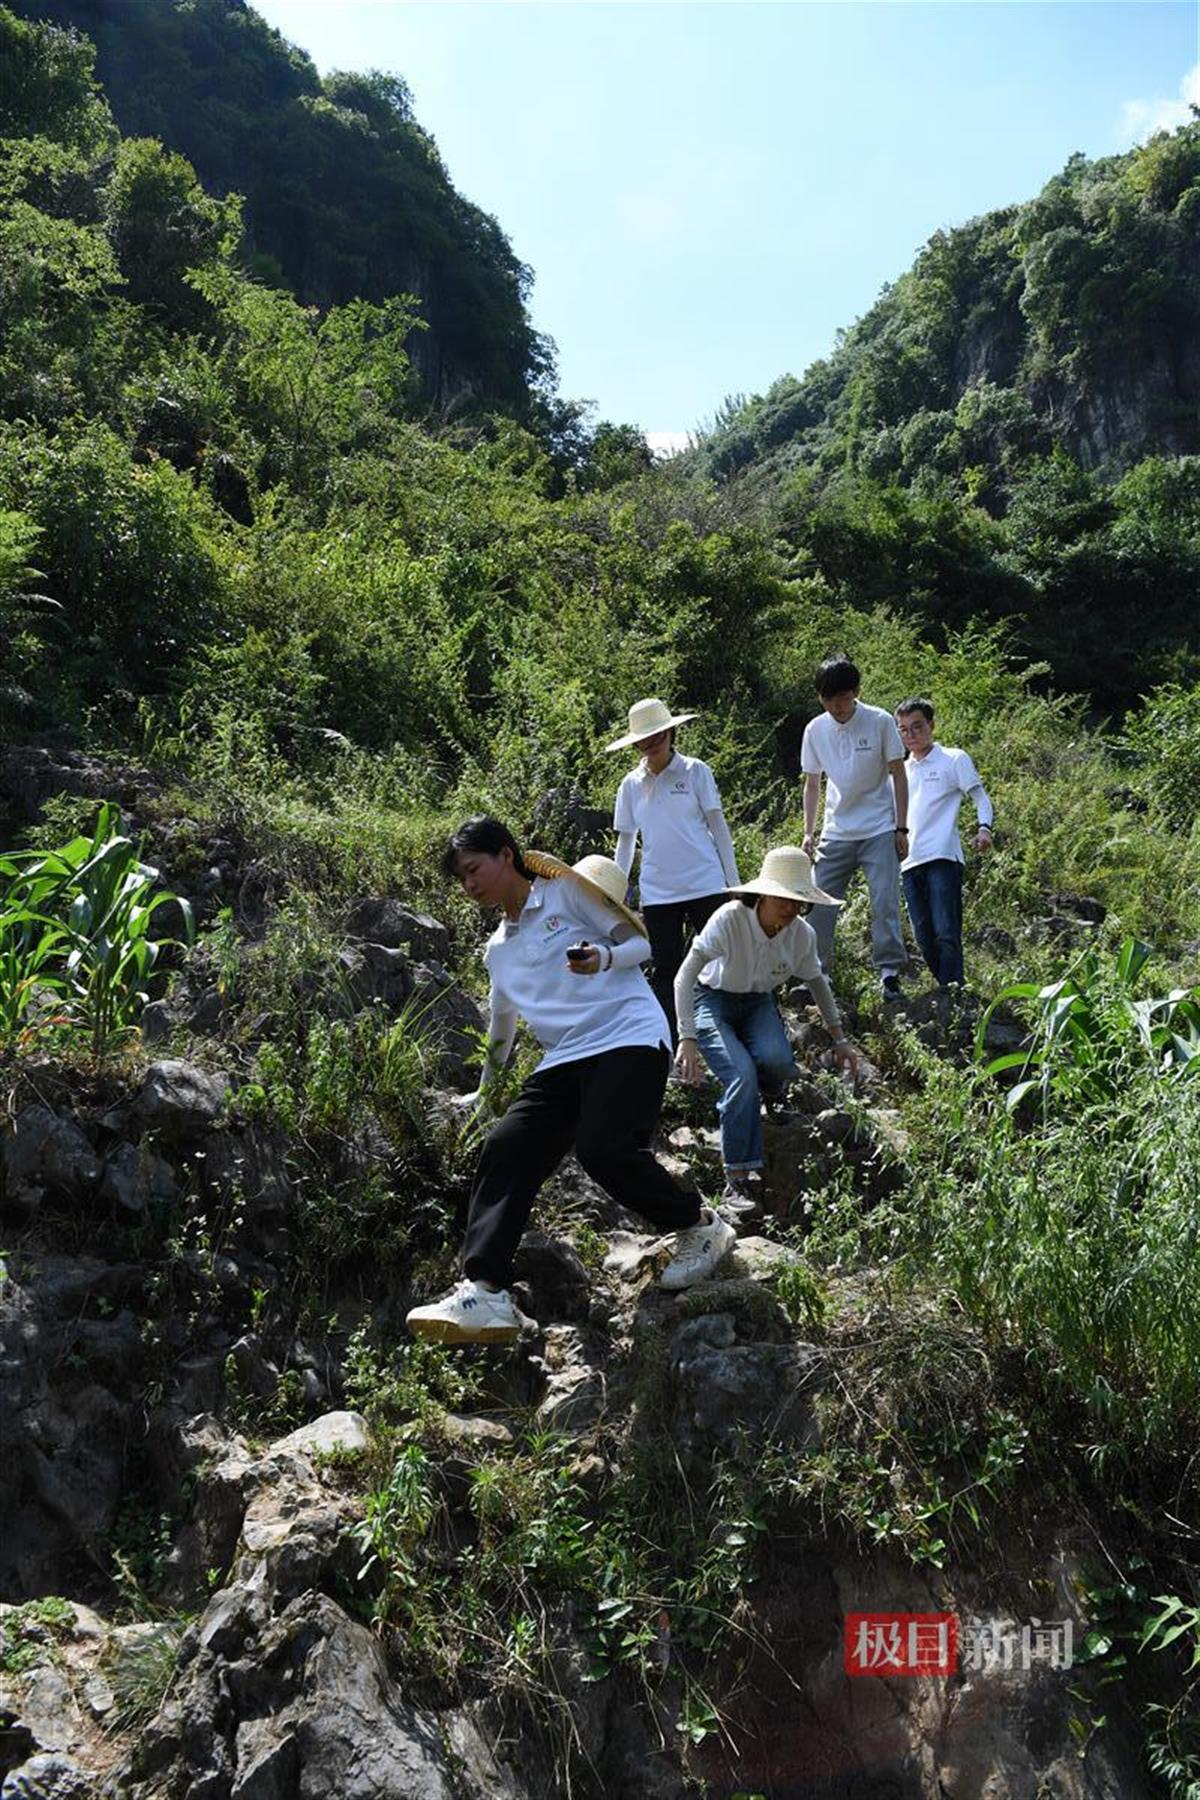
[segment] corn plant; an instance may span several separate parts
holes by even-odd
[[[977,1054],[982,1057],[987,1026],[996,1008],[1007,1001],[1034,1002],[1035,1012],[1028,1047],[992,1059],[983,1070],[985,1077],[1020,1069],[1023,1077],[1008,1092],[1005,1103],[1012,1112],[1028,1094],[1040,1091],[1044,1108],[1054,1098],[1101,1104],[1111,1101],[1124,1085],[1132,1059],[1164,1075],[1187,1076],[1200,1072],[1200,987],[1176,988],[1161,997],[1135,1000],[1131,994],[1152,953],[1149,946],[1132,937],[1125,939],[1114,965],[1107,966],[1090,946],[1057,981],[1045,986],[1019,982],[1002,990],[980,1018],[976,1042]]]
[[[100,1062],[128,1037],[148,996],[145,986],[163,947],[193,942],[194,926],[189,903],[157,888],[158,870],[139,861],[133,841],[121,833],[119,811],[106,802],[101,808],[92,837],[78,836],[56,850],[13,853],[0,859],[0,878],[9,884],[1,906],[14,919],[7,940],[0,934],[0,955],[6,942],[12,942],[11,965],[4,963],[5,994],[24,992],[26,1012],[36,986],[49,987],[60,997],[62,1015],[86,1036],[93,1059]],[[184,938],[151,936],[152,915],[168,900],[177,900],[183,919]],[[5,1000],[6,1011],[22,1003]]]
[[[47,918],[6,897],[0,901],[0,1049],[27,1050],[40,1033],[65,1020],[59,1001],[66,985],[53,965],[65,936],[62,928]]]

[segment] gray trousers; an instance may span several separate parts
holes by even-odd
[[[817,885],[839,899],[844,896],[856,869],[862,868],[870,895],[872,962],[880,975],[904,969],[907,959],[902,933],[900,903],[900,863],[892,830],[867,839],[830,838],[819,843],[814,873]],[[812,910],[809,921],[815,931],[822,968],[828,973],[832,962],[834,934],[838,908],[816,904]]]

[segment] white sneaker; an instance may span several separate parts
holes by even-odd
[[[709,1209],[708,1216],[699,1223],[676,1234],[674,1253],[660,1279],[660,1285],[667,1290],[682,1290],[698,1283],[712,1273],[738,1240],[735,1228]]]
[[[521,1333],[521,1319],[507,1290],[492,1291],[470,1278],[464,1278],[451,1292],[438,1300],[410,1310],[405,1320],[411,1335],[423,1340],[444,1343],[482,1342],[497,1343],[514,1341]]]

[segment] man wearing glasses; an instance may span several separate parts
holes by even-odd
[[[908,852],[900,865],[906,904],[920,951],[940,988],[963,982],[962,899],[964,855],[958,828],[958,814],[964,795],[971,797],[977,822],[971,847],[984,854],[993,846],[993,806],[970,756],[963,750],[935,743],[934,708],[929,700],[914,696],[896,708],[896,722],[907,752],[910,834]]]

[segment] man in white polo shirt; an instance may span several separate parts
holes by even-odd
[[[920,951],[940,987],[963,982],[962,899],[964,855],[958,828],[958,814],[964,794],[971,798],[978,823],[971,847],[982,854],[991,848],[994,815],[991,800],[968,753],[935,743],[933,704],[925,698],[913,697],[896,708],[896,723],[909,752],[907,764],[912,831],[909,851],[901,870],[908,911]]]
[[[870,894],[872,958],[885,1000],[901,999],[899,975],[907,962],[900,917],[900,862],[909,852],[907,825],[908,793],[901,740],[891,713],[859,701],[860,674],[845,654],[828,657],[817,670],[816,685],[823,712],[805,727],[801,755],[804,784],[805,853],[814,858],[820,887],[842,900],[856,869],[862,868]],[[822,966],[828,974],[831,965],[837,908],[818,904],[810,914]],[[815,833],[823,776],[825,780],[825,807],[819,843]]]

